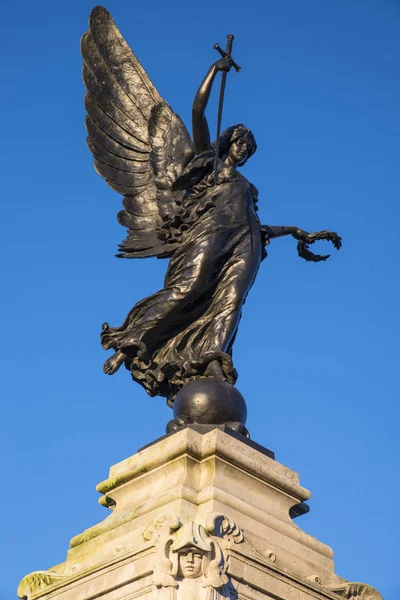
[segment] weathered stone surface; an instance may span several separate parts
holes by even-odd
[[[310,492],[301,486],[297,474],[235,437],[216,428],[204,434],[188,428],[165,438],[110,468],[109,478],[96,487],[103,495],[99,502],[112,511],[105,520],[72,539],[66,562],[49,571],[33,573],[24,578],[18,590],[19,597],[31,600],[68,600],[154,598],[161,600],[183,600],[183,596],[207,600],[225,598],[304,600],[312,598],[350,598],[354,600],[379,600],[380,596],[373,588],[359,584],[350,584],[335,574],[331,549],[297,527],[288,514],[293,507],[310,498]]]

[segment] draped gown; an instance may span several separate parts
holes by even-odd
[[[232,346],[238,327],[244,302],[257,274],[264,252],[260,221],[256,213],[256,189],[234,168],[219,160],[218,185],[214,184],[213,157],[209,155],[196,157],[174,184],[175,190],[187,190],[183,197],[178,218],[167,226],[170,241],[179,242],[168,266],[163,289],[137,303],[130,312],[120,328],[108,327],[102,334],[102,348],[122,351],[126,356],[125,365],[131,372],[133,379],[140,383],[151,396],[164,395],[172,402],[174,396],[185,383],[204,375],[209,363],[216,360],[220,363],[224,379],[233,384],[238,378],[232,362]]]

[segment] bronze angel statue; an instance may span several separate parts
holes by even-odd
[[[96,170],[112,188],[123,196],[123,208],[118,214],[119,223],[128,229],[128,235],[120,246],[119,258],[157,257],[170,259],[163,289],[135,304],[120,327],[113,327],[105,323],[101,335],[102,347],[114,352],[104,365],[104,372],[111,375],[124,365],[151,396],[160,395],[166,397],[171,405],[178,391],[187,383],[197,379],[210,377],[234,384],[237,376],[232,360],[232,349],[245,300],[266,254],[265,247],[274,238],[291,234],[298,240],[299,255],[307,260],[318,261],[329,257],[313,255],[307,245],[318,239],[328,239],[339,249],[342,239],[335,233],[326,231],[310,234],[296,227],[261,225],[257,213],[257,189],[238,171],[257,149],[253,133],[242,124],[230,126],[219,136],[218,144],[212,143],[205,113],[212,87],[218,72],[228,72],[234,64],[230,55],[225,55],[210,67],[195,96],[192,115],[193,141],[180,118],[160,95],[116,26],[110,14],[101,6],[91,12],[89,29],[82,38],[83,78],[87,89],[86,98],[88,144],[93,155]]]

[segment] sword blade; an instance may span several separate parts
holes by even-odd
[[[219,153],[220,139],[222,116],[223,106],[225,90],[227,76],[227,72],[223,72],[222,77],[220,91],[218,112],[217,125],[216,139],[215,154],[215,158],[214,169],[215,175],[214,180],[215,178],[215,184],[219,183],[218,182],[218,167]]]
[[[217,131],[215,149],[214,177],[215,184],[219,183],[218,182],[218,165],[219,155],[220,139],[222,116],[223,106],[225,90],[227,75],[227,71],[223,71],[222,75],[220,91],[218,112],[217,123]],[[225,55],[231,57],[233,41],[234,37],[231,33],[227,37],[227,43]]]

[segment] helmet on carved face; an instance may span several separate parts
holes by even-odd
[[[182,526],[175,535],[175,539],[171,547],[172,552],[176,552],[184,548],[193,547],[204,552],[210,552],[212,548],[211,543],[206,531],[202,525],[191,522]]]

